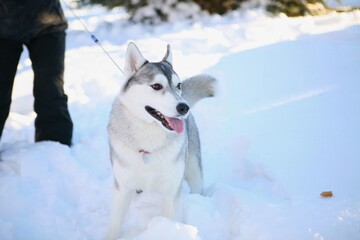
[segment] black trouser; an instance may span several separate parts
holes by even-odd
[[[34,73],[34,85],[33,90],[34,100],[34,109],[37,115],[35,122],[35,141],[40,141],[44,140],[57,141],[67,145],[71,145],[73,126],[67,105],[67,97],[64,92],[63,86],[65,43],[65,32],[57,32],[48,34],[32,39],[28,43],[24,43],[0,38],[0,139],[1,137],[5,122],[9,114],[13,85],[17,67],[24,44],[28,49]]]

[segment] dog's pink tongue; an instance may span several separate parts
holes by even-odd
[[[166,119],[168,122],[171,128],[175,130],[178,134],[181,134],[184,130],[184,121],[180,119],[176,118],[172,118],[166,117]]]

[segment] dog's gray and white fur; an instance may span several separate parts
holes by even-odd
[[[172,57],[169,44],[163,61],[157,62],[148,62],[142,55],[134,43],[129,43],[126,54],[124,71],[125,75],[125,81],[118,96],[113,104],[108,127],[111,159],[114,177],[113,202],[107,239],[118,239],[121,235],[121,226],[125,213],[134,194],[144,191],[158,192],[163,198],[163,213],[165,217],[174,218],[176,210],[175,208],[183,178],[187,181],[192,193],[202,194],[202,173],[201,156],[199,135],[195,121],[189,110],[202,98],[214,96],[216,82],[214,78],[206,75],[199,75],[188,79],[181,83],[172,66]]]

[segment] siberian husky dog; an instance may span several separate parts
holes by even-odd
[[[163,216],[174,219],[176,210],[175,206],[178,199],[182,181],[185,177],[192,193],[202,194],[202,170],[199,135],[196,124],[190,110],[200,99],[213,96],[215,92],[216,79],[206,75],[198,75],[181,82],[172,66],[172,56],[169,44],[163,60],[159,62],[150,62],[145,59],[134,43],[130,42],[126,52],[124,69],[125,81],[113,104],[108,127],[110,154],[114,174],[113,202],[107,239],[118,239],[121,235],[121,228],[124,216],[131,200],[134,195],[146,191],[156,192],[163,197]]]

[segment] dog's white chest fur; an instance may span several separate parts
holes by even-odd
[[[118,173],[116,177],[118,184],[130,190],[155,191],[164,194],[168,194],[179,188],[179,183],[184,175],[185,165],[184,159],[177,159],[174,155],[167,158],[162,155],[165,153],[150,153],[145,156],[141,153],[134,153],[131,162],[126,161],[125,165],[118,162],[114,162],[114,170]]]

